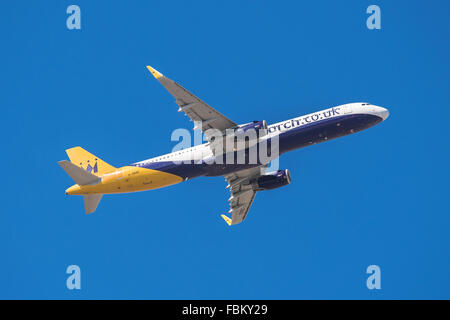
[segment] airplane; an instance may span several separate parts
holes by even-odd
[[[83,195],[86,214],[94,212],[104,194],[126,193],[161,188],[202,176],[211,177],[223,176],[228,183],[227,187],[231,195],[229,202],[231,218],[223,213],[221,216],[229,226],[241,223],[246,218],[257,192],[265,190],[271,190],[291,184],[291,177],[288,169],[265,172],[273,157],[263,160],[258,157],[256,161],[250,162],[247,157],[249,148],[261,146],[262,142],[277,144],[277,157],[287,152],[358,132],[373,126],[387,119],[389,111],[385,108],[367,103],[350,103],[333,107],[317,112],[269,125],[263,120],[239,125],[222,114],[198,98],[180,85],[149,66],[147,67],[150,72],[175,99],[179,112],[184,112],[196,125],[193,129],[201,129],[206,137],[207,142],[195,146],[117,168],[107,163],[80,147],[75,147],[65,150],[70,160],[65,160],[57,162],[76,183],[65,191],[67,195]],[[257,135],[249,138],[242,144],[236,148],[236,137],[252,130],[257,130]],[[228,159],[236,160],[236,154],[243,149],[245,154],[243,162],[229,161],[210,161]],[[225,148],[219,143],[220,137],[232,140],[232,149]]]

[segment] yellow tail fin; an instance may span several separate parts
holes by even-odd
[[[116,170],[116,168],[110,165],[99,158],[80,147],[76,147],[65,150],[68,156],[72,163],[78,166],[99,177],[106,173],[112,172]]]

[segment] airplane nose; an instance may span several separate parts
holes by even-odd
[[[389,117],[389,113],[390,114],[388,109],[384,108],[382,108],[383,110],[381,112],[381,118],[382,116],[383,120],[385,120]]]
[[[374,112],[375,110],[375,114],[383,119],[383,121],[387,119],[389,116],[389,110],[385,108],[376,106]]]

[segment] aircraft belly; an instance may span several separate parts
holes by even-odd
[[[116,190],[121,190],[117,192],[130,192],[147,190],[156,189],[164,187],[178,183],[183,181],[182,177],[169,173],[163,171],[155,170],[144,168],[129,166],[126,171],[125,177],[120,182],[119,186],[116,186]]]
[[[279,140],[280,146],[280,154],[290,151],[330,140],[357,132],[371,127],[383,120],[376,116],[369,114],[352,114],[333,118],[298,127],[282,133],[281,132]]]
[[[95,185],[87,185],[81,187],[80,194],[93,194],[100,193],[104,194],[134,192],[161,188],[178,183],[184,180],[180,177],[173,174],[162,171],[130,166],[127,166],[119,169],[115,172],[103,176],[101,182]]]

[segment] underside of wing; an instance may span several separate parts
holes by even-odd
[[[232,214],[231,220],[227,215],[222,215],[222,218],[230,225],[238,224],[244,221],[250,209],[256,194],[256,192],[252,186],[252,181],[265,172],[265,166],[255,168],[248,169],[227,175],[225,177],[228,182],[227,188],[230,188],[231,197],[229,198],[230,206],[229,212]]]
[[[176,102],[179,107],[179,112],[183,111],[193,122],[196,122],[194,129],[201,129],[204,133],[209,129],[216,129],[222,132],[227,129],[235,127],[238,125],[198,98],[193,94],[174,81],[166,77],[148,65],[147,67],[152,74],[176,100]]]

